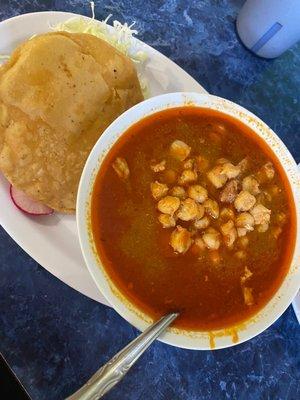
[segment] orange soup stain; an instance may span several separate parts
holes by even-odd
[[[209,340],[210,348],[211,350],[215,349],[216,345],[215,344],[215,335],[213,333],[209,332]]]

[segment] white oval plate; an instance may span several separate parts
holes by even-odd
[[[104,297],[99,291],[85,265],[80,249],[77,232],[75,215],[65,215],[57,213],[48,217],[28,217],[18,210],[12,203],[9,195],[8,184],[5,178],[0,173],[0,209],[5,211],[0,213],[0,224],[17,243],[36,261],[52,274],[76,290],[89,297],[104,304],[108,304]],[[207,92],[188,74],[173,62],[159,52],[137,39],[136,47],[142,49],[147,53],[149,60],[141,74],[147,80],[151,97],[160,94],[179,91],[205,93]],[[29,38],[33,35],[50,31],[50,27],[77,15],[71,13],[57,12],[39,12],[19,16],[0,22],[0,54],[10,54],[19,43]]]

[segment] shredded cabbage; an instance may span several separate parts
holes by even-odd
[[[113,21],[113,30],[109,24],[108,26],[108,20],[112,17],[111,13],[105,20],[99,22],[94,19],[94,13],[93,18],[89,20],[87,20],[81,17],[74,17],[64,22],[50,28],[55,31],[66,31],[72,33],[87,33],[102,39],[109,43],[125,55],[131,58],[135,62],[141,63],[147,59],[147,54],[143,51],[136,49],[135,41],[133,40],[133,36],[137,34],[137,30],[132,29],[135,23],[134,21],[130,26],[126,23],[122,24],[116,20]]]
[[[1,55],[0,53],[0,65],[9,59],[11,57],[8,55]]]

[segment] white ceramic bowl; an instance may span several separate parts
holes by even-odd
[[[99,289],[118,313],[134,326],[142,331],[152,322],[150,318],[137,309],[122,295],[108,276],[97,255],[90,228],[90,203],[92,190],[95,178],[105,156],[116,141],[130,126],[145,117],[162,110],[176,107],[193,105],[199,107],[209,108],[223,112],[240,120],[263,138],[279,159],[288,177],[293,192],[297,216],[297,239],[293,259],[288,273],[276,294],[258,314],[243,324],[229,329],[211,332],[189,332],[171,328],[159,339],[164,342],[179,347],[193,349],[211,349],[212,340],[216,349],[227,347],[243,342],[255,336],[267,328],[282,314],[292,301],[299,289],[300,277],[300,227],[299,223],[300,209],[300,180],[296,164],[286,147],[278,137],[270,128],[254,115],[245,109],[227,100],[207,94],[185,93],[173,93],[155,97],[138,104],[117,118],[104,132],[93,149],[86,163],[80,182],[77,203],[77,222],[81,247],[87,266]],[[234,342],[233,338],[237,332],[238,340]]]

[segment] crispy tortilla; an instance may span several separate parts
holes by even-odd
[[[135,68],[132,61],[103,40],[87,34],[71,34],[64,32],[39,35],[19,46],[13,53],[9,61],[0,68],[0,169],[12,184],[35,199],[41,201],[56,210],[71,213],[75,211],[76,197],[80,176],[87,157],[98,138],[107,126],[124,111],[143,99]]]

